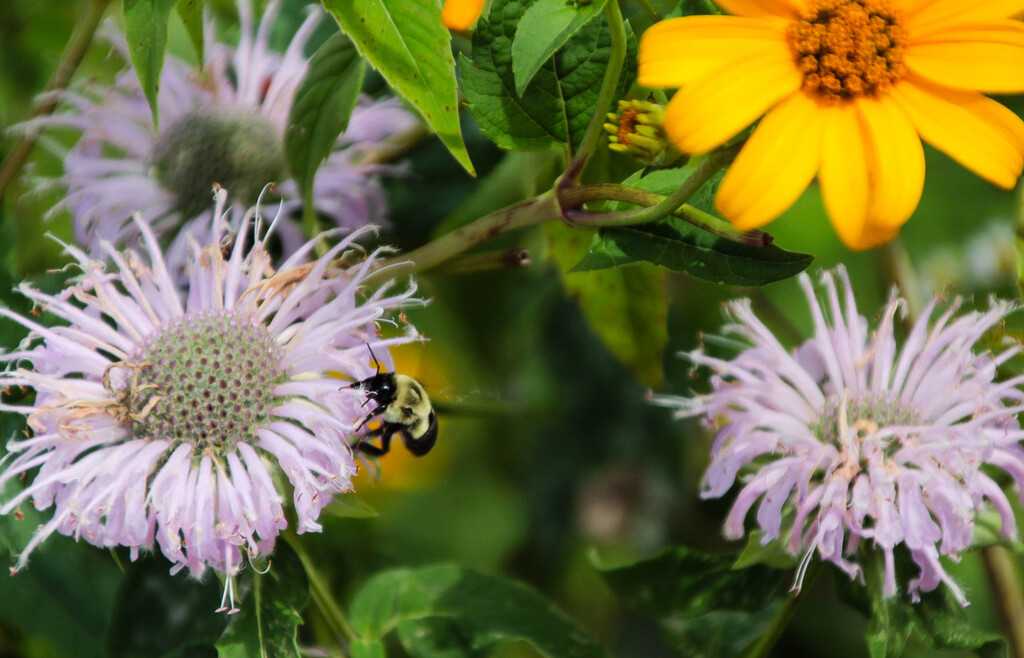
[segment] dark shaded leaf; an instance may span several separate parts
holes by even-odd
[[[668,340],[665,320],[668,306],[667,292],[664,282],[667,271],[644,263],[639,263],[633,266],[586,272],[573,272],[564,274],[564,283],[568,291],[580,305],[590,325],[608,347],[630,370],[641,382],[650,387],[658,387],[664,383],[663,356]],[[563,270],[568,269],[586,248],[587,232],[569,228],[560,223],[550,223],[544,227],[550,243],[550,252]]]
[[[599,567],[606,581],[625,605],[658,619],[668,641],[684,655],[730,658],[738,655],[770,627],[784,593],[785,572],[758,565],[742,570],[732,569],[736,556],[701,553],[679,546],[657,557],[626,566],[610,568]]]
[[[640,261],[649,262],[702,279],[717,283],[742,286],[758,286],[793,276],[806,269],[813,260],[813,256],[784,250],[773,245],[757,246],[737,242],[715,234],[674,216],[655,223],[601,229],[595,236],[588,252],[570,271],[578,272],[602,269],[631,264]],[[660,170],[644,175],[638,171],[622,183],[667,196],[675,191],[692,172],[692,166]],[[722,175],[715,175],[693,195],[691,205],[705,212],[711,212],[714,194]],[[631,207],[616,201],[606,205],[606,210],[615,211]]]
[[[285,139],[285,145],[290,170],[297,182],[307,208],[312,206],[313,181],[318,168],[330,154],[338,137],[346,128],[362,87],[364,72],[363,61],[348,37],[340,32],[331,36],[312,57],[306,74],[296,93],[290,113]]]
[[[221,592],[220,582],[210,572],[201,583],[183,572],[173,576],[169,574],[170,563],[160,556],[151,556],[132,563],[119,590],[117,601],[107,635],[107,654],[112,657],[149,655],[167,657],[217,656],[214,645],[228,623],[228,616],[214,611],[219,607]]]
[[[759,286],[796,275],[806,269],[814,258],[810,255],[786,251],[772,245],[759,247],[739,243],[713,234],[676,218],[670,218],[660,222],[629,227],[601,229],[595,237],[589,251],[570,271],[578,272],[626,265],[640,261],[649,262],[702,279],[717,283],[742,286]]]
[[[351,606],[350,622],[364,641],[377,640],[396,627],[404,648],[414,657],[459,656],[485,655],[486,650],[505,640],[523,640],[542,655],[560,658],[599,656],[608,655],[595,638],[581,630],[571,619],[534,591],[511,581],[455,566],[442,565],[413,570],[401,569],[385,572],[372,578],[357,595]]]
[[[241,611],[231,617],[231,621],[216,646],[220,658],[242,658],[250,656],[262,656],[266,658],[290,657],[300,655],[296,638],[298,627],[302,622],[301,612],[305,607],[309,592],[308,582],[299,558],[285,542],[278,542],[271,559],[269,571],[265,575],[249,569],[251,587],[239,593],[242,598]]]

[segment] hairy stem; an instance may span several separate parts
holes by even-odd
[[[1013,554],[1002,546],[993,545],[982,548],[982,555],[993,591],[993,597],[997,605],[1008,641],[1010,658],[1024,658],[1024,589],[1021,585],[1019,571],[1014,564]]]
[[[309,582],[311,596],[315,605],[332,631],[340,638],[348,642],[358,639],[358,635],[352,627],[342,609],[334,599],[324,579],[295,534],[290,531],[286,531],[281,534],[295,552],[303,566]]]
[[[879,253],[882,263],[883,270],[889,280],[896,284],[900,294],[905,300],[907,304],[907,312],[905,320],[906,328],[909,330],[922,311],[925,304],[919,282],[905,247],[898,237],[882,246]]]
[[[572,189],[560,189],[559,194],[562,205],[571,224],[583,227],[631,225],[655,221],[672,214],[720,169],[728,165],[739,151],[739,144],[713,152],[706,157],[676,191],[652,206],[635,210],[592,213],[581,213],[572,211],[573,205],[567,201],[572,200]]]
[[[604,14],[609,26],[611,39],[611,53],[592,116],[580,145],[567,167],[566,172],[558,185],[568,187],[576,183],[586,166],[588,159],[596,148],[602,133],[606,114],[614,99],[626,53],[626,32],[620,9],[617,0],[608,0],[604,8]]]
[[[487,215],[436,239],[410,252],[380,262],[380,267],[366,278],[367,285],[372,285],[379,278],[391,279],[431,269],[472,248],[508,232],[558,218],[559,212],[553,193],[548,192]]]
[[[86,53],[108,5],[111,0],[88,0],[82,15],[76,23],[73,31],[43,94],[36,103],[29,118],[33,119],[51,114],[58,106],[58,99],[51,93],[66,88]],[[0,167],[0,198],[2,198],[10,185],[17,177],[39,137],[34,132],[21,134]]]

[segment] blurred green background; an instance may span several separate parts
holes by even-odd
[[[546,594],[620,657],[673,656],[653,621],[621,609],[592,562],[614,563],[651,555],[679,543],[711,550],[736,549],[720,537],[729,499],[703,502],[696,496],[710,441],[696,423],[675,422],[667,410],[648,404],[649,389],[680,394],[706,390],[705,377],[677,355],[722,325],[721,301],[750,294],[765,321],[783,336],[806,334],[810,318],[795,280],[780,282],[758,290],[734,289],[652,269],[643,280],[656,282],[655,298],[666,300],[667,346],[654,337],[619,336],[630,324],[600,313],[626,286],[590,273],[566,274],[566,249],[589,245],[590,236],[555,225],[509,236],[487,248],[520,246],[529,249],[533,263],[524,269],[421,277],[421,291],[432,303],[407,314],[429,342],[398,352],[398,369],[423,382],[440,412],[441,440],[427,458],[415,459],[399,448],[380,461],[381,478],[360,476],[358,494],[381,514],[372,519],[324,518],[324,534],[305,537],[308,548],[331,582],[336,598],[345,604],[369,576],[386,567],[451,562],[519,579]],[[28,570],[0,581],[0,656],[102,656],[109,637],[129,627],[133,606],[208,606],[211,627],[182,629],[201,638],[223,624],[214,614],[221,587],[211,576],[202,584],[165,574],[169,565],[159,554],[130,567],[126,555],[109,553],[56,536],[36,552]],[[924,286],[984,301],[989,293],[1016,296],[1012,242],[1017,194],[999,190],[969,174],[943,155],[928,148],[925,196],[902,236]],[[464,113],[464,131],[480,180],[470,179],[436,140],[429,139],[407,154],[411,174],[387,183],[393,209],[384,239],[406,250],[469,220],[550,186],[557,171],[557,154],[504,154],[482,137]],[[42,89],[75,22],[79,6],[63,0],[6,0],[0,4],[0,125],[8,130],[0,154],[11,148],[15,125],[28,115],[33,97]],[[71,239],[66,215],[43,219],[58,197],[54,193],[27,195],[23,182],[10,189],[0,208],[0,301],[27,310],[10,288],[26,278],[45,286],[47,270],[64,265],[59,246],[44,234]],[[814,187],[769,230],[784,249],[815,254],[812,272],[844,262],[855,282],[862,311],[870,320],[890,292],[879,252],[851,253],[834,236]],[[773,655],[865,656],[864,617],[836,600],[830,573],[817,581]],[[984,629],[999,630],[982,565],[973,554],[951,569],[973,600],[967,613]],[[94,44],[74,83],[109,80],[124,65],[103,42]],[[73,133],[47,134],[33,153],[27,175],[52,176],[60,170],[55,145],[73,143]],[[41,517],[0,517],[0,547],[11,562]],[[636,165],[603,150],[588,176],[621,181]],[[279,36],[283,43],[305,15],[303,2],[286,1]],[[175,17],[169,51],[194,60],[185,32]],[[622,362],[606,341],[641,342],[631,362]],[[231,35],[232,1],[210,3]],[[312,612],[302,634],[310,645],[322,630],[322,621]],[[3,346],[12,347],[21,336],[11,324],[0,321]],[[16,421],[6,416],[0,425],[6,438],[16,429]],[[381,92],[381,80],[370,74],[366,89]],[[1024,106],[1019,98],[1002,100],[1020,114]],[[508,655],[530,655],[517,644],[502,651]]]

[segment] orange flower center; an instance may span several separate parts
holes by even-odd
[[[618,140],[622,143],[627,145],[631,143],[630,139],[630,135],[634,132],[638,117],[640,113],[638,110],[630,108],[623,111],[620,116],[619,123]]]
[[[795,22],[788,27],[787,38],[803,77],[803,89],[830,104],[863,96],[877,96],[889,88],[905,74],[904,49],[907,40],[900,12],[893,9],[890,0],[812,0]]]

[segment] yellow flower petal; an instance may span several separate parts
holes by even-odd
[[[806,4],[806,0],[713,0],[717,5],[728,13],[736,16],[753,17],[777,17],[789,19],[795,18],[799,11]]]
[[[469,29],[481,14],[486,0],[445,0],[441,16],[443,25],[449,29],[462,31]]]
[[[819,110],[823,119],[819,181],[825,206],[832,224],[842,240],[848,245],[861,243],[867,220],[869,191],[868,158],[865,148],[865,138],[860,125],[857,111],[853,103],[844,103]]]
[[[999,93],[1015,93],[1024,91],[1024,23],[1007,19],[963,26],[951,25],[943,29],[932,31],[922,36],[911,32],[911,41],[905,51],[905,63],[910,70],[938,84],[957,88]]]
[[[994,101],[976,92],[960,91],[936,86],[918,78],[907,78],[891,90],[891,95],[906,113],[921,137],[978,175],[1004,188],[1012,188],[1024,168],[1024,122]]]
[[[954,23],[963,24],[1013,17],[1024,12],[1024,0],[982,0],[978,2],[970,3],[959,0],[917,0],[916,2],[903,4],[914,4],[914,7],[905,7],[907,25],[912,34],[922,29],[930,29]]]
[[[678,87],[737,61],[742,61],[766,52],[776,52],[780,47],[788,48],[785,43],[786,22],[779,20],[749,19],[726,16],[692,16],[670,19],[654,24],[643,33],[640,42],[638,60],[638,83],[646,87]]]
[[[677,92],[666,108],[664,123],[666,133],[682,151],[690,153],[704,153],[720,145],[737,134],[783,98],[799,90],[803,79],[793,65],[788,51],[741,62],[692,83]]]
[[[883,97],[877,100],[861,99],[856,105],[867,142],[869,189],[869,202],[867,213],[869,223],[881,227],[897,229],[907,221],[917,206],[922,192],[925,178],[925,163],[923,147],[917,132],[904,111],[891,98]]]
[[[784,100],[765,116],[723,178],[716,196],[716,208],[740,230],[749,230],[767,224],[788,208],[801,194],[813,178],[819,166],[823,126],[822,113],[816,102],[802,93],[797,93]]]

